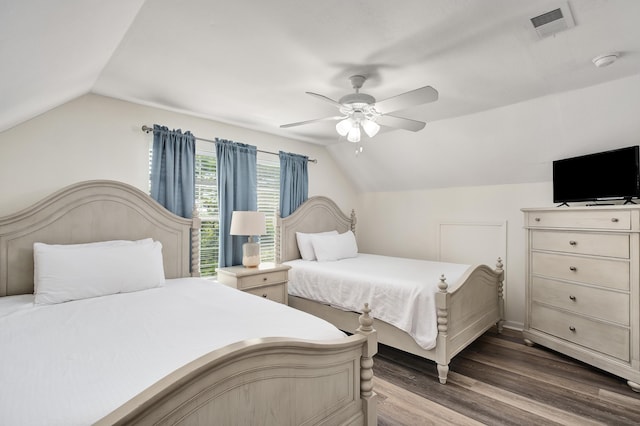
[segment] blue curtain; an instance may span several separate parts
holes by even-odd
[[[218,263],[220,267],[238,265],[242,263],[242,244],[247,242],[248,236],[233,236],[229,235],[232,215],[233,210],[246,211],[257,211],[257,150],[254,146],[216,138],[217,170],[219,206],[219,230],[220,246]]]
[[[288,216],[296,210],[308,197],[308,170],[307,172],[308,157],[296,154],[279,151],[280,165],[280,216],[284,218]]]
[[[191,219],[194,206],[195,196],[195,137],[188,131],[183,134],[180,129],[171,131],[166,127],[154,124],[153,135],[154,133],[151,172],[151,196],[170,211],[177,215]]]

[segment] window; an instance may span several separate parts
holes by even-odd
[[[198,210],[202,222],[200,248],[200,267],[202,276],[213,276],[218,265],[219,241],[219,211],[217,187],[217,166],[215,144],[207,142],[198,141],[196,145],[195,174],[195,197]],[[280,172],[278,159],[270,154],[258,153],[257,162],[257,173],[258,211],[265,212],[267,234],[260,237],[261,257],[262,262],[275,262],[275,239],[276,217],[279,207]],[[149,169],[151,166],[152,148],[150,148]]]

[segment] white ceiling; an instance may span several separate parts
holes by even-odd
[[[114,0],[107,2],[96,0],[3,0],[0,13],[0,132],[83,94],[91,92],[138,103],[173,110],[304,141],[328,146],[334,156],[341,157],[348,142],[339,139],[331,121],[281,130],[281,124],[336,115],[335,107],[305,94],[307,90],[336,99],[352,91],[347,77],[360,73],[368,77],[363,90],[381,100],[428,84],[439,91],[439,101],[403,111],[396,114],[430,123],[428,125],[557,93],[588,87],[640,73],[640,0],[570,0],[568,4],[577,26],[547,39],[537,40],[529,18],[567,4],[561,1],[533,0],[227,0]],[[362,190],[412,189],[412,185],[399,178],[396,184],[376,180],[379,169],[388,167],[390,176],[404,172],[401,158],[384,165],[360,155],[358,166],[354,169],[347,159],[337,160],[353,179],[370,179],[370,184],[359,185]],[[433,187],[460,184],[510,182],[505,176],[485,179],[452,177],[448,182],[436,163],[432,176],[409,174],[411,179],[431,179]],[[620,59],[610,67],[598,69],[590,61],[594,56],[611,51],[620,52]],[[414,146],[416,138],[428,129],[416,134],[400,130],[377,136]],[[539,180],[539,175],[512,181]]]

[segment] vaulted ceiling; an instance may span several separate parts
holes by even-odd
[[[472,136],[452,137],[458,132],[482,132],[500,142],[496,122],[477,125],[491,119],[491,111],[640,74],[640,0],[401,0],[268,0],[115,0],[107,2],[96,0],[10,0],[0,4],[0,132],[81,95],[93,93],[185,113],[325,146],[363,190],[391,190],[485,183],[506,183],[542,180],[544,172],[536,164],[547,164],[550,156],[578,150],[565,149],[537,159],[522,158],[522,150],[502,142],[470,150],[461,143]],[[352,147],[335,133],[335,120],[282,129],[281,124],[332,116],[338,112],[333,105],[305,94],[307,90],[336,100],[352,91],[348,77],[357,74],[368,77],[362,90],[380,100],[430,84],[440,93],[438,101],[396,112],[400,116],[427,122],[427,128],[417,133],[385,129],[370,142],[372,149],[354,158]],[[546,38],[538,38],[529,19],[559,7],[569,12],[576,26]],[[452,171],[445,160],[464,151],[469,156],[486,155]],[[618,52],[618,62],[605,68],[595,68],[591,58],[607,52]],[[500,161],[499,153],[508,166],[488,171],[474,170],[475,161]],[[523,164],[534,164],[531,172],[523,172]],[[399,149],[391,154],[383,146]]]

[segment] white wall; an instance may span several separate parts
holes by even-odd
[[[540,183],[453,188],[431,190],[360,194],[356,208],[358,244],[361,252],[433,260],[438,258],[438,237],[439,223],[482,223],[507,222],[506,285],[506,311],[507,325],[521,329],[524,322],[524,277],[525,241],[523,215],[520,209],[524,207],[549,206],[552,199],[551,182]]]
[[[91,94],[76,99],[24,123],[0,133],[0,217],[27,207],[50,193],[75,182],[92,179],[111,179],[126,182],[143,190],[148,191],[148,150],[152,135],[141,132],[141,126],[158,124],[190,131],[196,136],[208,139],[222,138],[255,145],[261,150],[276,152],[280,150],[302,154],[318,160],[317,164],[309,163],[309,195],[326,195],[332,198],[345,210],[350,209],[355,197],[355,189],[338,168],[324,147],[304,143],[216,122]]]

